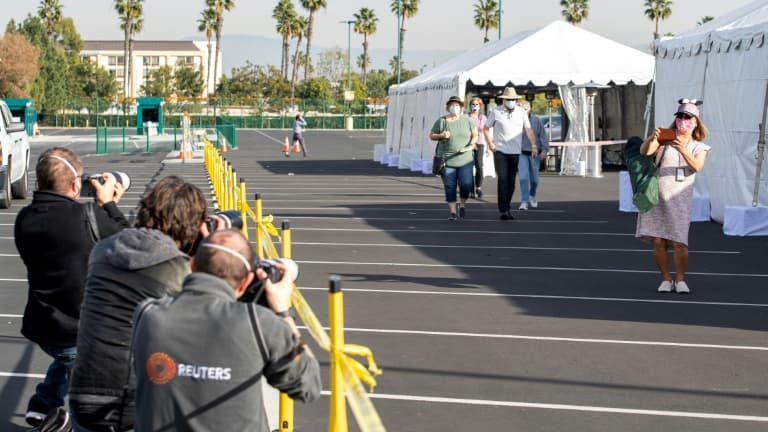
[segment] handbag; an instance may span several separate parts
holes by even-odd
[[[654,160],[654,156],[648,156],[640,154],[640,148],[643,142],[642,138],[636,137],[632,137],[628,141],[624,148],[624,155],[626,159],[628,170],[632,184],[633,192],[632,201],[641,213],[647,212],[658,204],[659,187],[658,182],[657,169],[666,150],[666,147],[662,147],[658,160]]]
[[[446,160],[444,157],[435,155],[433,158],[432,170],[432,174],[436,176],[442,176],[445,170],[446,164]]]

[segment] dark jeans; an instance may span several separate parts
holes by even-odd
[[[457,201],[456,189],[458,184],[459,192],[459,196],[464,199],[468,198],[472,188],[472,181],[473,163],[471,162],[463,166],[459,167],[452,167],[446,166],[444,173],[442,177],[445,193],[446,202],[451,203]]]
[[[500,213],[505,213],[509,211],[511,206],[511,200],[514,193],[519,161],[519,154],[507,154],[499,151],[494,151],[494,165],[497,177],[497,199],[498,209]]]
[[[474,165],[475,171],[474,186],[476,190],[482,187],[483,179],[484,175],[483,166],[483,158],[485,151],[485,145],[477,144],[477,150],[473,151],[474,157]]]
[[[294,145],[297,141],[299,143],[304,157],[306,157],[307,154],[305,144],[303,139],[303,135],[299,133],[294,133],[292,139],[293,137],[293,141]]]
[[[60,347],[40,346],[41,349],[54,359],[48,369],[44,381],[36,386],[35,394],[30,399],[27,410],[38,412],[44,415],[54,408],[64,406],[64,399],[68,392],[71,374],[76,358],[76,347]]]

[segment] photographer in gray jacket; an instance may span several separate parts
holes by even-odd
[[[297,400],[308,402],[318,398],[321,388],[319,364],[302,339],[290,311],[293,281],[283,263],[274,264],[284,273],[279,281],[272,283],[263,269],[257,266],[252,247],[238,230],[226,229],[216,231],[202,241],[191,265],[193,272],[184,279],[181,293],[175,297],[147,300],[134,313],[135,329],[132,341],[133,366],[137,381],[135,432],[169,430],[220,431],[269,431],[266,414],[263,407],[261,379]],[[263,284],[269,309],[256,304],[236,301],[248,289],[255,277]]]

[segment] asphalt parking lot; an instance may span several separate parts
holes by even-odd
[[[690,295],[655,293],[659,280],[650,246],[634,238],[635,215],[618,212],[616,172],[607,172],[599,179],[544,175],[541,179],[538,210],[514,211],[516,221],[499,221],[495,201],[495,179],[486,178],[484,201],[471,200],[464,221],[449,222],[439,179],[372,162],[373,145],[384,141],[383,131],[307,131],[308,157],[281,155],[280,146],[287,131],[243,130],[238,135],[239,148],[225,155],[248,185],[248,195],[261,194],[265,212],[292,223],[293,256],[300,265],[299,286],[322,322],[327,323],[327,277],[340,274],[345,295],[346,342],[370,346],[384,371],[372,399],[389,431],[456,431],[481,430],[522,431],[763,431],[768,429],[768,290],[768,239],[726,237],[717,223],[693,223],[691,230],[689,275]],[[0,431],[21,431],[26,402],[48,365],[47,357],[18,334],[26,296],[26,273],[13,244],[13,220],[26,201],[16,201],[0,217]],[[87,169],[130,172],[135,184],[120,205],[127,214],[135,207],[145,185],[169,173],[178,173],[206,189],[207,179],[201,164],[163,164],[164,154],[84,156]],[[296,427],[302,431],[327,431],[328,404],[327,355],[318,354],[324,369],[324,396],[318,403],[296,406]],[[52,131],[33,143],[33,157],[48,145],[69,145],[83,156],[95,149],[88,131]],[[358,430],[350,415],[350,430]]]

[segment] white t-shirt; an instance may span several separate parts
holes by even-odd
[[[503,105],[495,109],[489,114],[486,128],[493,128],[493,141],[496,147],[496,150],[506,154],[520,154],[522,146],[522,137],[525,132],[525,128],[531,128],[531,124],[525,111],[522,107],[517,106],[511,111],[507,110]]]

